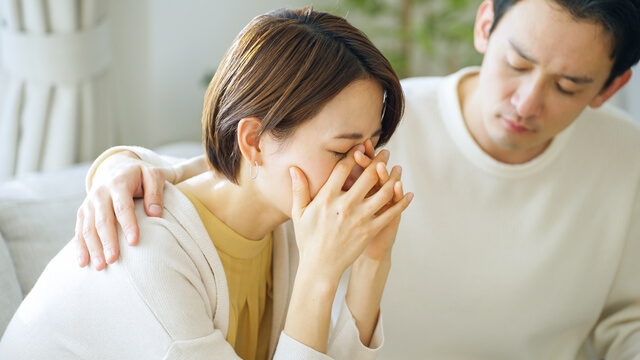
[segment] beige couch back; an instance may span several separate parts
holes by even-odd
[[[26,175],[12,180],[0,183],[0,337],[4,331],[17,307],[33,286],[47,264],[74,235],[75,217],[77,210],[85,196],[84,181],[88,163],[60,171]]]

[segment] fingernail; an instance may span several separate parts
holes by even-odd
[[[97,269],[99,264],[100,264],[103,262],[100,256],[96,254],[92,254],[91,257],[91,262],[95,269]]]
[[[297,181],[298,180],[298,176],[296,171],[292,168],[290,168],[290,174],[293,181]]]
[[[130,232],[126,235],[127,241],[130,245],[131,244],[134,242],[135,236],[134,234]]]
[[[79,266],[82,266],[84,262],[84,256],[80,255],[78,255],[77,258],[77,262]]]
[[[105,252],[105,259],[107,259],[112,258],[112,257],[114,254],[113,250],[111,249],[106,249]]]
[[[412,201],[413,197],[414,199],[414,195],[413,193],[409,193],[408,195],[407,193],[407,199],[410,201]]]
[[[356,151],[364,152],[365,150],[365,146],[362,144],[358,144],[356,147]]]
[[[398,166],[398,168],[397,166],[394,170],[397,174],[401,175],[402,173],[402,168]]]
[[[159,216],[161,214],[162,210],[162,209],[159,205],[153,204],[152,204],[149,209],[151,213]]]

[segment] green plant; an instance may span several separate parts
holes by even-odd
[[[331,6],[320,4],[316,9],[344,16],[353,24],[365,32],[381,50],[389,60],[400,78],[423,75],[442,75],[452,73],[465,66],[478,65],[482,57],[473,48],[473,28],[476,10],[482,0],[335,0],[331,0]],[[201,82],[206,88],[215,71],[207,71],[203,76]]]
[[[367,33],[390,61],[400,77],[433,74],[443,74],[453,72],[464,66],[479,64],[481,57],[473,48],[473,25],[479,0],[344,0],[338,3],[338,12],[346,13],[352,23]],[[327,11],[337,12],[335,8]]]

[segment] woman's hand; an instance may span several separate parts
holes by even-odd
[[[360,258],[365,257],[377,261],[382,261],[390,256],[391,249],[394,243],[400,220],[400,215],[385,226],[375,237],[363,252]],[[379,213],[383,212],[390,207],[399,202],[404,198],[403,188],[401,181],[402,168],[399,166],[394,166],[390,174],[387,172],[386,168],[382,163],[378,163],[375,168],[379,178],[378,184],[372,190],[369,195],[373,193],[390,180],[393,184],[394,194],[392,200],[381,209]],[[374,148],[371,140],[366,140],[363,145],[365,146],[364,157],[360,153],[356,153],[355,159],[360,168],[366,168],[372,164],[374,156]],[[414,195],[413,193],[408,193],[407,198],[411,201]]]
[[[400,214],[390,222],[378,233],[352,265],[346,297],[346,303],[356,323],[361,343],[366,346],[370,344],[379,316],[381,300],[391,265],[391,249],[394,244],[400,220]],[[394,183],[394,195],[392,200],[381,209],[380,213],[402,200],[404,197],[402,185],[400,181],[402,171],[401,167],[396,166],[392,169],[391,174],[387,173],[386,168],[379,163],[375,165],[380,182],[374,187],[373,192],[388,182]],[[360,168],[366,168],[371,164],[374,153],[373,144],[368,140],[364,143],[366,156],[355,156],[356,160]],[[410,192],[407,197],[410,201],[414,196]]]
[[[391,264],[391,250],[395,240],[400,220],[400,214],[384,227],[374,238],[355,261],[351,268],[349,283],[346,295],[346,303],[356,323],[361,343],[367,347],[370,343],[378,320],[380,309],[380,304]],[[377,164],[378,173],[381,185],[390,182],[394,183],[394,198],[379,211],[383,212],[404,199],[402,184],[399,180],[401,176],[401,167],[395,166],[389,175],[385,168]],[[406,194],[409,201],[413,198],[413,193]]]
[[[90,261],[97,270],[103,270],[107,263],[111,264],[117,260],[119,251],[117,235],[116,221],[121,224],[126,238],[129,245],[134,245],[138,242],[139,231],[134,210],[133,198],[144,197],[144,205],[146,212],[149,216],[162,216],[163,191],[165,178],[163,170],[142,161],[133,152],[123,151],[114,154],[105,159],[98,167],[92,181],[92,187],[77,213],[75,232],[78,264],[84,268]]]
[[[401,187],[397,182],[398,175],[388,176],[385,166],[390,154],[387,150],[382,150],[370,163],[351,187],[346,191],[342,191],[342,186],[356,165],[356,157],[363,157],[364,145],[358,145],[343,159],[338,162],[329,178],[311,202],[307,180],[303,173],[298,168],[290,168],[293,186],[293,202],[292,217],[300,253],[300,266],[316,267],[333,280],[339,280],[342,274],[362,253],[369,244],[385,227],[398,218],[401,212],[409,205],[410,196],[403,197],[393,204],[393,198]],[[385,176],[384,180],[380,178],[379,172]],[[327,264],[327,259],[332,259],[331,264]]]
[[[390,258],[392,246],[393,246],[400,221],[400,213],[398,216],[385,225],[364,250],[361,257],[363,256],[375,261],[382,261]],[[394,194],[392,200],[387,204],[381,208],[380,213],[385,211],[394,205],[402,201],[405,197],[402,184],[400,181],[402,170],[401,166],[394,166],[390,175],[387,173],[385,168],[378,165],[377,168],[380,179],[382,185],[392,181]],[[414,193],[408,193],[406,196],[409,201],[413,200]]]
[[[367,157],[363,152],[368,150],[364,145],[359,145],[350,151],[346,158],[338,162],[329,178],[311,202],[306,178],[300,169],[291,168],[293,195],[292,217],[300,254],[300,260],[284,332],[297,340],[321,352],[325,352],[326,348],[332,303],[342,273],[359,258],[372,241],[389,223],[393,222],[410,203],[411,197],[406,196],[392,204],[397,187],[394,175],[382,182],[378,173],[382,168],[386,177],[386,163],[389,157],[389,151],[382,150],[364,169],[353,185],[346,189],[342,188],[345,182],[356,166],[356,158],[362,160]]]

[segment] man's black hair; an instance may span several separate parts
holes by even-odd
[[[611,38],[611,52],[610,56],[614,63],[609,77],[605,83],[603,89],[609,86],[614,79],[622,74],[638,62],[640,58],[640,0],[529,0],[533,1],[550,1],[558,5],[579,21],[594,21],[602,25]],[[505,13],[520,0],[493,0],[494,20],[490,32],[492,33]]]

